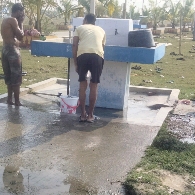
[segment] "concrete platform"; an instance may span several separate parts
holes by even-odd
[[[58,97],[46,95],[38,95],[28,94],[29,90],[51,94],[66,93],[66,80],[53,78],[37,84],[29,86],[22,90],[23,95],[21,96],[22,102],[26,107],[7,106],[5,103],[5,95],[0,97],[0,106],[1,112],[0,119],[1,123],[0,132],[0,144],[1,148],[0,155],[0,173],[3,178],[0,182],[0,194],[34,194],[38,195],[49,194],[59,194],[82,195],[89,194],[98,195],[125,194],[122,183],[125,179],[127,172],[131,170],[140,160],[144,153],[146,147],[150,145],[155,137],[168,113],[172,109],[180,90],[150,88],[130,86],[129,109],[125,111],[111,109],[95,108],[95,114],[101,119],[92,124],[91,123],[78,123],[79,109],[76,115],[64,114],[60,114],[58,104]]]

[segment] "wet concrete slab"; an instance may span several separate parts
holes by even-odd
[[[161,105],[167,105],[168,95],[162,94],[156,94],[153,96],[149,96],[145,93],[131,92],[129,98],[129,109],[125,111],[111,109],[95,108],[95,114],[101,118],[94,123],[78,123],[79,113],[79,109],[77,114],[60,114],[60,110],[57,104],[59,98],[54,96],[38,95],[28,94],[21,97],[23,103],[28,107],[21,107],[9,106],[4,103],[0,103],[1,114],[0,117],[0,175],[3,179],[0,182],[0,194],[34,194],[38,195],[49,194],[56,194],[81,195],[90,194],[94,195],[125,194],[122,184],[126,177],[126,175],[141,159],[147,146],[151,144],[168,112],[163,110],[171,107],[164,107]],[[66,85],[57,83],[37,91],[41,93],[56,94],[59,92],[66,94]]]

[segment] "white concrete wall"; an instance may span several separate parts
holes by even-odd
[[[130,64],[123,62],[105,61],[103,70],[98,90],[98,96],[96,106],[105,108],[124,109],[128,107],[129,88],[130,80]],[[106,33],[106,45],[128,46],[128,33],[133,30],[133,21],[130,19],[123,19],[101,18],[97,18],[96,24],[104,29]],[[74,95],[79,96],[79,88],[78,75],[75,71],[73,60],[71,58],[70,77],[70,95]],[[73,29],[83,24],[83,18],[73,18]],[[87,91],[87,98],[86,103],[88,106],[88,101],[89,89]],[[115,31],[118,33],[115,35]]]
[[[98,96],[96,104],[97,107],[109,108],[120,109],[126,109],[128,106],[129,89],[130,81],[130,64],[128,63],[120,62],[116,62],[106,61],[104,65],[103,71],[100,79],[100,83],[98,86]],[[75,71],[74,62],[73,64],[73,59],[71,59],[70,68],[70,95],[79,96],[79,88],[78,75]],[[87,94],[86,105],[88,105],[89,87],[87,90]]]
[[[128,33],[133,30],[133,21],[130,19],[123,19],[105,18],[97,18],[96,21],[96,25],[101,27],[105,30],[106,34],[106,45],[127,46],[128,46]],[[73,28],[82,25],[83,21],[83,18],[73,18]],[[115,36],[115,31],[117,31],[117,33]]]

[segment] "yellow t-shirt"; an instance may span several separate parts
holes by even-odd
[[[85,24],[76,28],[75,33],[74,31],[74,36],[78,36],[79,38],[79,42],[77,54],[77,57],[82,54],[87,53],[93,53],[97,54],[101,57],[104,58],[104,53],[103,46],[101,45],[105,45],[106,39],[105,31],[101,28],[101,27],[90,24]]]

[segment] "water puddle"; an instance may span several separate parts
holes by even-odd
[[[80,194],[78,195],[94,194],[92,195],[98,194],[97,189],[81,181],[76,178],[66,175],[56,170],[52,170],[46,169],[48,170],[33,171],[15,166],[8,166],[4,167],[0,167],[0,175],[2,178],[0,181],[0,194],[12,194],[29,195],[33,194],[40,195],[70,195]]]
[[[56,170],[31,171],[27,169],[20,168],[15,166],[6,166],[5,168],[1,167],[0,170],[0,174],[2,178],[2,180],[0,180],[0,194],[5,194],[3,193],[10,194],[32,194],[41,195],[48,194],[46,195],[53,194],[58,194],[60,195],[66,193],[68,194],[70,189],[71,184],[70,183],[66,183],[68,176]]]
[[[61,115],[60,110],[49,110],[48,112],[52,114],[59,115]]]

